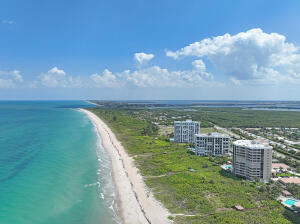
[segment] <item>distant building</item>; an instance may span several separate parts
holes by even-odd
[[[229,136],[221,133],[213,132],[215,133],[197,134],[195,136],[195,141],[196,149],[195,151],[196,155],[203,156],[221,156],[228,153],[229,149]]]
[[[253,180],[257,178],[261,180],[268,180],[271,178],[272,162],[272,147],[265,142],[258,141],[252,140],[238,140],[233,143],[233,153],[232,158],[233,156],[233,173],[238,176],[244,177],[247,179]]]
[[[187,120],[185,121],[174,121],[174,142],[181,143],[187,143],[194,142],[195,138],[195,134],[201,133],[200,132],[200,122],[198,121]]]

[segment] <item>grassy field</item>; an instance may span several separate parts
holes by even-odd
[[[161,201],[173,214],[185,214],[183,215],[174,215],[174,219],[175,223],[299,223],[300,219],[287,210],[282,207],[276,200],[272,199],[272,195],[277,195],[280,190],[279,186],[250,183],[240,179],[222,170],[219,165],[225,162],[221,159],[204,157],[198,157],[190,153],[183,144],[176,144],[168,142],[166,137],[159,136],[157,131],[147,119],[140,119],[139,115],[130,110],[108,109],[89,109],[95,113],[109,125],[127,150],[130,155],[134,156],[135,162],[144,178],[146,183],[154,193],[157,199]],[[240,205],[246,208],[244,212],[236,211],[231,208],[235,205]],[[191,167],[196,172],[190,172]]]

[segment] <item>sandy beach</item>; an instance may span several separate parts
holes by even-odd
[[[98,107],[99,107],[99,105],[90,101],[87,100],[86,102],[94,105]]]
[[[168,217],[170,214],[166,208],[154,198],[153,194],[147,188],[139,171],[135,166],[132,158],[128,155],[123,147],[109,127],[97,116],[88,110],[82,109],[80,110],[87,114],[95,126],[102,140],[102,144],[109,154],[112,162],[113,176],[118,192],[118,196],[119,206],[121,210],[121,217],[125,224],[133,224],[144,223],[159,224],[170,223]]]

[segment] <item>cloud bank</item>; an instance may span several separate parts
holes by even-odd
[[[160,66],[140,67],[140,66],[135,70],[125,70],[121,72],[113,74],[112,72],[106,69],[100,74],[96,73],[90,76],[91,81],[90,86],[101,88],[108,87],[133,86],[142,87],[181,87],[200,86],[207,83],[213,79],[212,75],[206,71],[206,66],[202,60],[196,60],[192,63],[193,67],[191,70],[179,70],[171,71],[165,68],[161,68]],[[140,59],[141,63],[144,60]],[[140,55],[143,53],[137,53]]]
[[[299,48],[292,43],[287,42],[286,37],[277,33],[266,33],[259,29],[252,29],[245,32],[241,32],[235,35],[226,34],[219,36],[205,39],[195,42],[175,51],[167,51],[166,56],[175,59],[178,64],[181,58],[187,57],[191,57],[190,68],[186,69],[177,69],[173,70],[156,65],[149,66],[147,63],[154,58],[154,54],[140,52],[134,54],[134,60],[138,63],[136,68],[119,72],[113,72],[107,69],[102,72],[97,72],[87,76],[76,76],[68,74],[63,70],[55,66],[47,72],[40,74],[37,79],[30,84],[31,87],[68,88],[79,88],[83,87],[90,88],[146,87],[157,87],[161,88],[168,87],[202,87],[224,85],[232,86],[249,85],[271,85],[277,83],[289,83],[300,84],[300,57]],[[0,71],[0,88],[11,88],[23,82],[23,78],[18,70],[11,71]],[[218,80],[222,74],[223,82],[225,76],[225,84],[221,84]],[[214,75],[210,72],[214,70]]]

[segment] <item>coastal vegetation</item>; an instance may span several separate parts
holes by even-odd
[[[194,120],[200,119],[203,121],[209,122],[220,126],[229,128],[234,127],[248,128],[277,127],[289,127],[300,128],[299,112],[291,111],[279,111],[257,110],[248,110],[241,108],[218,108],[202,107],[195,110],[197,111],[185,111],[185,113],[190,115]],[[183,111],[180,108],[177,112]]]
[[[220,165],[226,161],[226,158],[198,157],[188,150],[186,144],[176,144],[169,141],[167,137],[158,135],[158,130],[154,124],[155,120],[155,116],[148,116],[146,110],[123,108],[92,108],[88,109],[100,117],[109,125],[128,152],[134,159],[136,165],[139,169],[147,185],[154,193],[157,199],[161,201],[169,210],[173,214],[171,218],[177,223],[299,223],[300,219],[291,212],[283,208],[275,199],[279,195],[280,187],[274,184],[251,183],[232,175],[232,174],[221,169]],[[238,205],[242,206],[245,211],[236,211],[233,207]],[[212,121],[207,120],[207,127],[211,126]],[[148,113],[159,113],[156,111],[152,110]],[[194,115],[190,116],[194,119]]]
[[[299,111],[287,111],[265,110],[261,110],[249,109],[238,107],[191,107],[164,105],[159,106],[150,104],[131,104],[123,102],[99,102],[95,101],[95,103],[100,103],[102,107],[120,110],[134,110],[136,114],[145,119],[158,122],[163,125],[172,125],[174,119],[179,120],[191,119],[196,120],[201,120],[201,127],[213,127],[213,125],[217,125],[228,128],[236,127],[241,128],[284,128],[300,128]],[[287,136],[298,136],[297,132],[296,134],[286,134]],[[293,137],[292,139],[298,139],[297,137]]]
[[[289,183],[288,185],[287,183],[287,190],[289,191],[294,195],[299,198],[300,198],[300,186],[297,185],[293,183]]]

